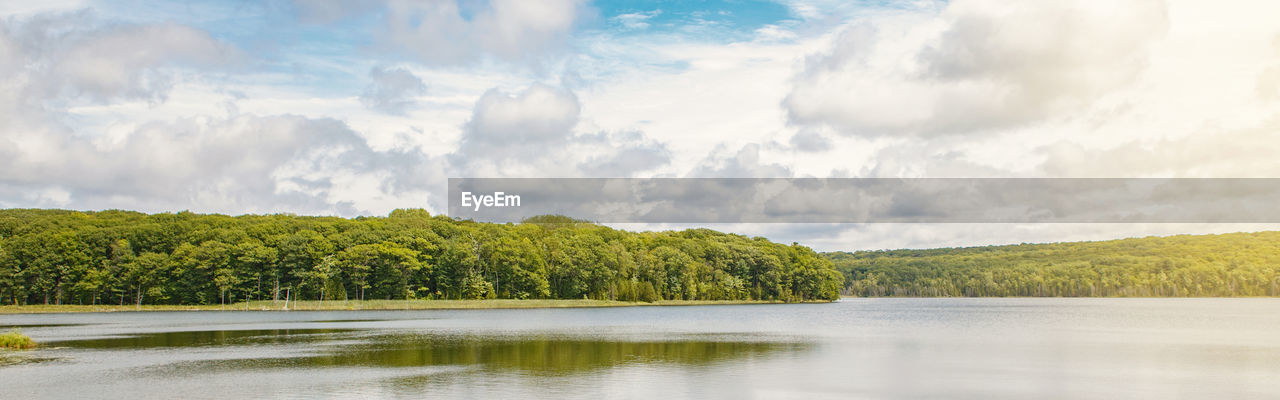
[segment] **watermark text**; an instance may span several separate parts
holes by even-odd
[[[505,193],[501,191],[497,191],[491,194],[473,194],[467,190],[461,193],[461,205],[464,207],[470,207],[475,211],[479,211],[482,207],[486,208],[491,207],[519,207],[521,200],[519,195]]]

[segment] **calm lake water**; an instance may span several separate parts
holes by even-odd
[[[682,398],[1271,398],[1280,395],[1280,299],[849,299],[829,304],[600,308],[586,309],[305,312],[168,312],[30,315],[0,315],[0,331],[16,326],[45,346],[36,351],[0,353],[0,399],[63,398],[623,398],[667,399]]]

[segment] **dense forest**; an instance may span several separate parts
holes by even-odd
[[[1280,296],[1280,231],[1215,235],[1153,237],[1107,241],[910,250],[870,251],[824,253],[846,277],[845,294],[859,296],[1095,296],[1103,297],[1228,296]]]
[[[231,216],[188,212],[151,214],[123,211],[82,212],[61,210],[0,209],[0,303],[13,304],[215,304],[248,300],[293,299],[463,299],[508,298],[606,299],[627,301],[686,300],[836,300],[844,282],[829,260],[806,247],[700,229],[672,232],[628,232],[556,216],[541,217],[519,224],[479,223],[430,215],[424,210],[396,210],[386,217],[339,218],[284,215]]]

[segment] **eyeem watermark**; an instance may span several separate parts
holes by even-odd
[[[539,215],[559,215],[602,223],[1080,223],[1280,223],[1280,178],[449,178],[449,216],[487,222],[519,222]],[[510,197],[517,192],[527,204]]]
[[[478,211],[483,207],[519,207],[521,200],[519,195],[505,193],[501,191],[494,192],[493,194],[473,195],[472,192],[462,191],[460,200],[463,207],[473,207],[473,211]]]

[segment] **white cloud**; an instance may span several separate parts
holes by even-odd
[[[386,38],[392,44],[407,50],[425,64],[446,65],[466,64],[488,56],[507,61],[528,61],[536,59],[541,54],[562,45],[575,25],[588,11],[581,0],[552,0],[544,1],[496,0],[480,3],[445,1],[431,1],[389,0],[387,9]]]
[[[0,24],[0,71],[5,72],[0,82],[0,186],[1,204],[89,208],[118,208],[159,211],[188,209],[232,213],[255,212],[288,212],[353,215],[385,212],[411,199],[420,207],[428,204],[428,182],[441,181],[443,166],[415,149],[376,151],[342,121],[289,115],[243,115],[229,102],[224,117],[208,117],[208,106],[218,107],[207,94],[187,103],[202,103],[195,107],[163,105],[175,83],[212,68],[234,69],[244,56],[233,47],[210,37],[208,33],[172,23],[134,24],[100,21],[87,11],[67,14],[41,14],[25,19],[10,19]],[[93,116],[72,111],[82,109],[115,110],[119,105],[140,102],[151,104],[132,114],[99,113],[108,120],[97,125],[85,121]],[[177,118],[155,113],[156,109],[179,113]],[[114,115],[130,115],[130,120],[110,119]]]
[[[49,188],[54,186],[68,192],[67,199],[80,207],[161,210],[190,209],[233,213],[250,212],[287,212],[354,215],[388,211],[370,207],[364,201],[422,189],[416,181],[437,177],[417,165],[430,160],[410,153],[376,152],[368,148],[364,140],[339,121],[310,119],[296,116],[242,116],[227,118],[183,118],[168,122],[154,122],[142,125],[108,147],[74,134],[43,134],[44,145],[57,151],[25,151],[0,163],[0,181],[11,187]],[[346,197],[351,182],[373,182],[380,190],[360,193],[361,197]]]
[[[371,82],[360,97],[360,100],[366,107],[386,113],[399,115],[405,113],[406,109],[415,104],[415,97],[425,94],[427,87],[416,75],[404,68],[373,67],[369,74]]]
[[[1217,127],[1206,127],[1193,134],[1181,137],[1136,139],[1104,149],[1092,148],[1066,141],[1055,143],[1039,150],[1047,157],[1041,167],[1050,176],[1098,177],[1132,176],[1177,177],[1275,177],[1280,171],[1280,127],[1280,112],[1272,118],[1254,127],[1242,129],[1224,129]]]
[[[0,15],[12,17],[25,17],[37,14],[72,10],[84,8],[87,2],[86,0],[46,0],[38,2],[30,1],[14,1],[0,2]]]
[[[787,166],[760,160],[760,153],[761,146],[757,144],[747,144],[734,151],[727,151],[722,146],[716,149],[694,168],[688,177],[699,178],[782,178],[794,176],[792,172]]]
[[[578,121],[580,105],[576,96],[569,91],[541,84],[535,84],[518,94],[509,94],[495,89],[487,92],[477,100],[472,118],[468,123],[467,134],[463,141],[461,150],[465,153],[519,162],[528,161],[539,156],[548,150],[562,148],[572,135],[572,130]]]
[[[802,152],[819,152],[831,150],[832,141],[818,130],[813,129],[809,130],[804,130],[797,133],[790,138],[789,144],[794,150]]]
[[[473,113],[465,128],[464,136],[457,152],[450,157],[455,173],[470,177],[564,177],[597,176],[607,177],[626,176],[660,167],[669,161],[668,151],[663,144],[648,138],[641,132],[610,133],[606,132],[577,133],[581,108],[578,97],[567,89],[540,84],[535,84],[514,95],[495,89],[489,90],[476,101]]]
[[[144,25],[114,24],[100,21],[87,11],[65,14],[41,14],[17,23],[5,23],[2,49],[10,63],[5,70],[19,69],[18,76],[9,76],[8,81],[22,81],[23,96],[48,100],[105,102],[121,98],[160,101],[171,87],[171,77],[164,68],[174,66],[213,67],[228,67],[243,58],[238,50],[213,38],[207,33],[172,23]]]
[[[1051,115],[1078,111],[1099,97],[1129,82],[1145,65],[1149,43],[1166,31],[1165,9],[1160,1],[1116,2],[1101,3],[1084,1],[1016,3],[982,0],[962,0],[951,3],[940,15],[932,17],[909,14],[859,22],[845,29],[828,52],[811,57],[784,102],[793,123],[830,126],[846,136],[909,135],[931,136],[948,133],[973,133],[1033,123]]]
[[[641,30],[649,28],[650,25],[647,21],[661,14],[661,10],[654,10],[652,11],[628,13],[615,16],[610,19],[625,28],[631,30]]]
[[[666,144],[671,151],[671,164],[652,174],[672,176],[686,176],[720,146],[735,152],[745,144],[787,140],[797,131],[788,125],[786,113],[778,104],[790,85],[796,63],[808,52],[817,51],[822,40],[813,38],[790,41],[757,40],[725,44],[685,39],[681,40],[655,34],[659,37],[595,38],[590,41],[591,57],[578,64],[584,80],[590,83],[578,91],[582,105],[583,125],[589,130],[619,131],[642,130],[646,135]],[[776,149],[760,148],[761,157],[771,163],[791,163],[790,155]]]
[[[434,197],[446,176],[879,176],[1275,176],[1280,116],[1280,28],[1272,20],[1280,3],[1244,2],[1223,5],[1198,1],[1088,2],[915,1],[879,7],[814,0],[786,1],[798,21],[783,20],[758,28],[748,40],[726,44],[716,25],[648,31],[655,12],[623,15],[605,22],[636,31],[580,29],[593,10],[580,1],[297,2],[294,9],[305,22],[342,22],[341,30],[380,18],[359,54],[334,54],[277,39],[265,46],[282,46],[280,59],[256,60],[182,21],[159,23],[103,21],[90,14],[6,14],[0,32],[0,206],[111,207],[151,210],[195,209],[230,212],[381,213],[395,207],[444,206]],[[1100,238],[1129,228],[1044,227],[1022,230],[979,229],[882,226],[851,230],[808,226],[801,242],[891,247],[965,243],[986,238]],[[300,80],[297,71],[328,70],[324,87]],[[129,20],[160,20],[162,9]],[[259,142],[258,150],[232,149]]]

